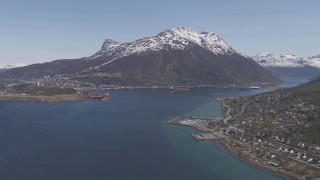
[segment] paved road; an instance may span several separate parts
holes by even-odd
[[[232,117],[230,114],[231,108],[225,104],[225,102],[223,100],[219,99],[220,102],[222,102],[222,106],[226,108],[227,108],[226,117],[227,115],[227,117],[223,119],[223,122],[226,124],[228,124],[228,119],[229,121]]]

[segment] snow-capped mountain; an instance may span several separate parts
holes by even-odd
[[[131,54],[137,54],[145,52],[157,51],[162,50],[187,50],[194,45],[197,45],[210,51],[217,55],[221,54],[226,55],[231,55],[239,53],[230,46],[221,38],[215,34],[211,32],[206,32],[198,33],[190,29],[182,27],[177,27],[170,30],[163,31],[157,35],[152,37],[148,37],[137,40],[133,42],[125,43],[120,43],[110,39],[106,39],[102,47],[103,48],[92,57],[95,57],[101,55],[123,56],[127,56]]]
[[[320,53],[319,55],[307,57],[308,58],[304,58],[308,64],[310,66],[315,67],[319,69],[320,69]]]
[[[22,63],[18,64],[6,65],[0,64],[0,69],[10,69],[20,67],[27,66],[24,64],[20,64]]]
[[[4,72],[10,69],[15,68],[26,66],[25,64],[20,64],[6,65],[0,64],[0,73]]]
[[[235,50],[216,34],[206,32],[198,33],[192,30],[182,27],[178,27],[164,31],[154,36],[142,38],[132,42],[120,43],[110,39],[105,40],[100,50],[92,56],[78,59],[66,60],[58,60],[47,63],[30,65],[25,67],[11,70],[1,74],[0,78],[5,79],[30,79],[41,78],[46,75],[55,76],[67,75],[69,79],[94,82],[98,84],[115,85],[149,86],[158,85],[190,85],[242,83],[259,82],[279,82],[279,80],[273,76],[249,57]]]
[[[291,54],[279,55],[279,56],[269,53],[260,53],[252,57],[256,62],[263,66],[268,70],[282,77],[308,78],[311,78],[316,76],[320,74],[320,55],[308,57],[299,57]]]
[[[320,55],[308,57],[299,57],[295,55],[290,54],[280,55],[279,56],[269,53],[260,53],[255,56],[252,57],[253,59],[261,65],[265,67],[300,67],[309,66],[314,67],[320,69]]]

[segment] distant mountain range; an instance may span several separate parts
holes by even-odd
[[[309,57],[300,57],[290,54],[281,55],[277,56],[273,54],[269,53],[260,53],[252,57],[256,62],[263,66],[270,71],[282,77],[294,77],[311,78],[316,76],[320,74],[320,55],[313,56]]]
[[[137,86],[144,85],[148,86],[155,85],[207,85],[236,83],[237,84],[257,82],[278,82],[280,81],[249,57],[235,50],[216,34],[206,32],[198,33],[192,30],[182,27],[178,27],[170,30],[166,30],[155,36],[139,39],[133,42],[125,43],[120,43],[110,39],[105,41],[100,51],[91,56],[78,59],[58,60],[41,64],[36,64],[10,70],[0,75],[0,79],[32,79],[41,78],[45,76],[66,76],[70,79],[85,82],[93,82],[97,84],[116,85],[130,85]]]
[[[20,67],[27,66],[24,64],[18,64],[6,65],[0,64],[0,73],[3,72],[4,72],[10,69]]]

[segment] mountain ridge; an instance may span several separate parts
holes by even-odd
[[[287,54],[275,55],[271,53],[265,52],[263,53],[259,53],[255,56],[253,56],[251,57],[261,65],[265,67],[271,67],[269,66],[277,67],[275,66],[282,67],[298,67],[309,66],[314,67],[320,69],[320,54],[315,56],[305,57],[299,57],[295,55],[291,54]]]
[[[65,76],[80,81],[86,82],[90,81],[99,84],[135,85],[133,86],[146,85],[188,85],[211,84],[241,83],[260,82],[279,82],[279,80],[268,73],[268,72],[249,57],[235,50],[216,34],[207,32],[199,33],[183,27],[178,27],[170,30],[166,30],[154,36],[142,38],[132,42],[120,43],[110,39],[106,39],[102,46],[101,50],[91,56],[78,59],[60,60],[39,64],[35,64],[3,73],[0,76],[1,79],[28,79],[41,78],[45,76]]]
[[[94,55],[98,55],[110,52],[118,51],[123,51],[122,54],[126,55],[134,53],[138,53],[148,51],[155,51],[163,49],[170,48],[168,46],[174,50],[187,49],[190,43],[195,43],[211,51],[216,54],[230,54],[238,53],[221,38],[212,32],[206,32],[198,33],[190,29],[183,27],[177,27],[170,30],[166,30],[160,33],[155,36],[142,38],[132,42],[120,43],[115,41],[111,39],[106,39],[103,45],[101,50]]]
[[[252,57],[257,63],[264,67],[269,71],[277,75],[282,77],[297,78],[311,78],[316,76],[320,74],[320,55],[313,56],[307,57],[299,57],[295,55],[291,54],[273,55],[275,54],[264,52],[266,53],[259,53],[255,56]]]

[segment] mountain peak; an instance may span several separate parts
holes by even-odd
[[[4,79],[21,78],[27,79],[40,78],[47,75],[58,77],[58,79],[66,76],[71,79],[76,81],[99,85],[128,85],[132,86],[175,85],[197,85],[204,84],[211,85],[235,83],[240,84],[254,82],[278,82],[278,79],[274,77],[247,56],[240,53],[235,50],[216,34],[207,32],[199,33],[184,27],[178,27],[164,31],[154,36],[142,38],[132,42],[120,43],[110,39],[106,39],[101,50],[92,56],[81,60],[64,60],[48,63],[30,66],[16,70],[14,69],[0,74],[0,78]]]
[[[179,27],[175,27],[170,30],[174,31],[193,31],[191,29],[181,26],[177,26]]]
[[[111,39],[106,39],[104,43],[103,44],[101,49],[103,50],[107,50],[111,48],[116,47],[122,44],[118,42]]]
[[[193,33],[198,34],[196,32],[190,29],[183,27],[174,27],[176,28],[172,28],[171,31],[179,33]]]
[[[217,35],[211,32],[198,33],[190,29],[183,27],[176,27],[169,30],[166,30],[160,33],[155,36],[139,39],[133,42],[126,43],[122,43],[122,44],[108,38],[103,45],[101,50],[94,55],[95,56],[99,55],[126,56],[133,54],[138,54],[144,52],[164,50],[170,50],[168,49],[177,50],[184,50],[189,49],[194,46],[199,46],[208,50],[212,52],[217,55],[226,55],[239,54],[243,56],[248,57],[243,54],[236,51],[230,46],[221,38]]]

